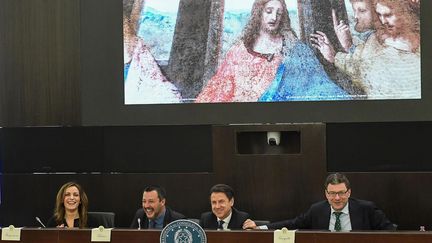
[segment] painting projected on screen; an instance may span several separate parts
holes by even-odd
[[[420,20],[420,3],[415,0],[311,0],[307,1],[287,0],[215,0],[208,2],[185,0],[123,0],[124,64],[124,86],[125,104],[265,102],[361,100],[421,99]]]

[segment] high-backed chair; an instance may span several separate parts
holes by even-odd
[[[88,226],[92,228],[97,228],[95,227],[103,226],[107,228],[112,228],[114,227],[115,217],[115,213],[111,212],[89,212],[87,213],[88,217]]]
[[[198,224],[200,223],[200,220],[196,218],[188,218],[188,220],[192,221]]]
[[[253,220],[257,226],[266,225],[270,224],[270,221],[266,220]]]

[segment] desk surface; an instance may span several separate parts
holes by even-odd
[[[390,243],[413,243],[432,242],[432,232],[399,231],[393,232],[384,232],[380,231],[368,232],[339,232],[317,231],[296,231],[296,243]],[[84,243],[91,242],[91,230],[87,229],[46,229],[24,228],[21,233],[21,243]],[[238,243],[247,242],[260,243],[269,243],[273,242],[273,231],[206,231],[208,242],[211,243],[233,242]],[[111,242],[116,243],[126,243],[159,242],[160,230],[142,230],[120,229],[112,229]],[[1,242],[16,243],[12,241],[0,241]]]

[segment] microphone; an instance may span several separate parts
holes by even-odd
[[[46,227],[42,222],[39,217],[36,216],[35,218],[38,223],[44,228],[46,228]]]
[[[139,218],[137,219],[138,225],[138,230],[142,229],[141,228],[141,219]]]

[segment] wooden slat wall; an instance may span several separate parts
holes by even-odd
[[[248,126],[214,126],[207,136],[212,137],[212,144],[196,145],[196,151],[191,150],[189,155],[178,155],[173,161],[179,164],[186,164],[202,150],[206,150],[210,146],[213,152],[212,170],[196,173],[186,173],[174,172],[167,168],[165,172],[155,173],[143,171],[132,173],[90,173],[83,169],[81,161],[99,157],[92,154],[108,154],[106,149],[115,150],[115,147],[92,146],[88,149],[78,149],[76,162],[65,159],[66,154],[52,155],[58,153],[50,146],[42,148],[53,137],[40,138],[41,148],[48,150],[45,161],[57,161],[74,166],[77,173],[63,174],[34,174],[30,171],[17,173],[5,171],[14,163],[20,162],[8,160],[6,155],[17,153],[15,147],[0,147],[0,152],[4,152],[3,161],[5,172],[2,176],[2,203],[0,207],[0,226],[6,226],[10,224],[25,226],[39,226],[33,217],[38,216],[45,221],[51,216],[56,192],[63,183],[70,180],[75,180],[82,184],[88,194],[92,211],[112,211],[116,213],[116,227],[129,227],[135,211],[140,205],[141,191],[146,184],[161,184],[168,190],[168,205],[192,218],[198,218],[202,212],[210,210],[208,190],[214,183],[225,183],[230,185],[236,190],[235,207],[248,212],[256,219],[278,220],[291,218],[305,211],[314,202],[324,199],[323,183],[328,171],[326,160],[326,150],[338,149],[326,146],[324,125],[302,124],[294,125]],[[428,211],[432,202],[432,172],[372,172],[357,171],[348,173],[352,186],[352,197],[374,201],[394,223],[398,224],[402,230],[418,230],[422,224],[429,230],[432,226],[432,221]],[[274,130],[300,130],[301,138],[301,149],[299,153],[289,153],[237,154],[236,133]],[[149,143],[141,148],[144,153],[174,153],[169,147]],[[138,157],[151,168],[156,160],[131,151],[130,156]],[[180,147],[185,147],[179,135],[181,131],[170,133],[169,138]],[[254,146],[266,146],[266,138],[253,140]],[[100,137],[85,136],[89,144],[98,143]],[[65,135],[65,146],[80,139]],[[115,136],[126,145],[135,142],[124,138],[124,134]],[[125,156],[114,162],[133,165]],[[33,146],[25,150],[18,150],[18,153],[28,153],[31,159]],[[33,156],[35,160],[43,160],[43,155]],[[30,169],[34,165],[30,162],[24,162]],[[5,145],[10,136],[3,136]],[[417,160],[416,154],[412,154],[412,161]],[[348,158],[345,163],[355,166]],[[77,143],[79,148],[87,145]],[[63,148],[66,152],[72,149]],[[373,158],[377,154],[369,154]],[[15,139],[21,135],[15,134]]]
[[[80,121],[80,45],[79,0],[34,0],[30,1],[18,0],[2,0],[0,4],[0,71],[0,125],[6,126],[77,125]]]

